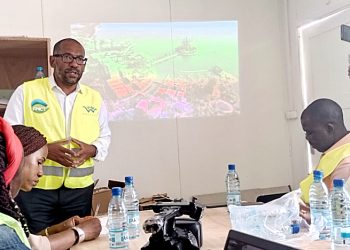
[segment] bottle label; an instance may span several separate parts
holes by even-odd
[[[123,228],[121,229],[110,229],[109,232],[109,244],[110,248],[124,248],[128,246],[129,237],[128,234],[128,230]]]
[[[128,214],[128,225],[129,235],[129,239],[134,239],[138,237],[139,237],[139,229],[140,219],[140,215],[139,211],[129,211]]]
[[[139,225],[140,221],[140,215],[139,211],[129,211],[127,215],[128,215],[128,223],[129,227],[137,227]]]
[[[227,196],[227,205],[240,205],[240,194],[238,193],[239,194],[232,193],[228,193]]]

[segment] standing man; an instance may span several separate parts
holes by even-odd
[[[20,124],[34,127],[47,137],[48,145],[48,156],[43,168],[43,175],[36,187],[30,192],[20,192],[16,199],[28,221],[30,232],[35,233],[75,215],[83,216],[90,215],[93,190],[93,184],[94,160],[103,161],[107,155],[111,134],[108,124],[107,110],[99,93],[91,88],[78,82],[84,71],[87,60],[83,46],[77,41],[68,37],[56,43],[53,50],[53,55],[50,56],[50,64],[54,71],[52,77],[33,80],[24,83],[17,88],[9,101],[4,118],[13,125]]]

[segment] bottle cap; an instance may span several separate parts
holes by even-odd
[[[133,184],[133,176],[126,176],[125,179],[125,183],[126,185],[131,184]]]
[[[112,196],[121,196],[122,192],[122,188],[118,187],[113,187],[112,190]]]
[[[323,172],[319,170],[314,170],[313,173],[314,179],[322,179],[323,177]]]
[[[36,69],[36,71],[43,71],[43,67],[41,66],[37,66]]]
[[[292,223],[294,224],[291,224],[291,232],[292,234],[296,234],[300,232],[300,224],[296,223]]]
[[[336,187],[343,187],[344,185],[344,180],[342,179],[334,179],[333,182],[333,186]]]
[[[231,171],[235,170],[235,164],[229,164],[228,166],[228,170],[232,170]]]

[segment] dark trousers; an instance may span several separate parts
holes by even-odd
[[[34,188],[29,192],[20,191],[18,195],[15,199],[21,209],[22,212],[27,220],[30,232],[34,234],[49,226],[59,223],[73,216],[77,215],[81,217],[91,215],[92,199],[93,190],[94,186],[92,185],[85,188],[70,189],[63,186],[61,188],[54,190],[46,190]]]

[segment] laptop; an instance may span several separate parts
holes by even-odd
[[[296,250],[299,248],[294,248],[290,246],[284,245],[280,243],[261,238],[235,230],[230,230],[228,234],[224,249],[225,250]]]

